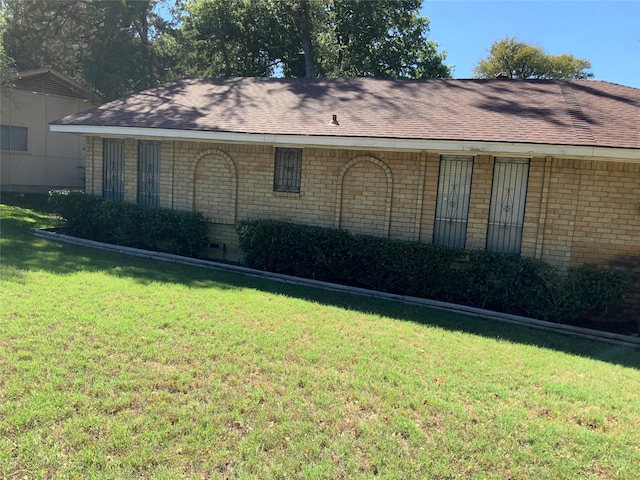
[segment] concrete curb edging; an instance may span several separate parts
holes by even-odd
[[[587,339],[640,350],[640,337],[630,336],[551,322],[515,315],[491,311],[473,307],[426,299],[389,293],[309,279],[253,269],[245,267],[171,254],[115,245],[61,234],[47,229],[32,229],[31,233],[35,236],[56,241],[112,251],[138,257],[174,263],[178,263],[212,269],[240,273],[255,277],[267,278],[285,283],[312,286],[328,290],[350,293],[358,295],[384,299],[446,311],[476,318],[488,319],[508,323],[521,325],[536,329],[545,330],[566,335],[571,335]]]

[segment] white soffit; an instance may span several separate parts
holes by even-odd
[[[544,156],[597,159],[608,159],[640,162],[640,149],[605,147],[495,142],[450,140],[434,140],[362,137],[318,136],[267,134],[240,133],[131,127],[72,125],[61,125],[53,124],[49,126],[52,132],[69,133],[111,137],[126,137],[182,140],[187,141],[210,141],[230,143],[246,143],[290,146],[385,150],[455,152],[463,152],[495,154],[509,154],[523,156]]]

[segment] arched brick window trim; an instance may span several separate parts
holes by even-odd
[[[393,188],[393,181],[391,169],[382,161],[372,156],[364,155],[352,159],[344,165],[339,174],[339,185],[336,202],[336,211],[335,215],[337,228],[341,228],[341,219],[343,187],[344,178],[349,169],[355,165],[362,162],[367,162],[372,163],[382,169],[386,176],[387,182],[386,191],[385,222],[385,228],[387,236],[389,236],[391,215],[391,204]]]
[[[201,163],[204,160],[208,157],[212,157],[225,163],[230,168],[233,183],[231,191],[233,207],[233,218],[231,219],[231,223],[235,223],[237,219],[238,178],[237,168],[235,163],[231,157],[224,151],[217,149],[209,149],[199,153],[196,157],[192,177],[192,209],[195,210],[196,202],[196,174]]]

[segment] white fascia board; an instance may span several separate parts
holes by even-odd
[[[102,126],[65,125],[51,124],[50,128],[52,132],[72,133],[97,136],[166,139],[231,143],[246,143],[304,147],[318,147],[403,151],[425,151],[512,155],[525,157],[544,156],[616,160],[640,162],[640,149],[562,145],[451,140],[432,140],[365,137],[317,136],[301,135],[263,134],[220,132],[151,128]]]

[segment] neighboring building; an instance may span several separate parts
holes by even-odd
[[[242,219],[273,218],[389,237],[518,254],[542,259],[562,268],[583,264],[617,266],[634,272],[635,289],[619,315],[640,316],[640,90],[600,81],[480,80],[292,79],[248,79],[181,80],[52,122],[51,131],[85,134],[87,143],[86,191],[97,195],[177,209],[203,211],[211,223],[211,256],[234,259],[240,256],[233,224]]]
[[[51,69],[41,69],[17,74],[12,81],[13,87],[2,87],[0,102],[1,143],[0,156],[0,188],[4,191],[35,192],[44,192],[53,187],[63,187],[84,188],[85,162],[84,139],[76,135],[51,132],[48,127],[49,122],[63,116],[82,111],[99,104],[99,98],[69,78]]]

